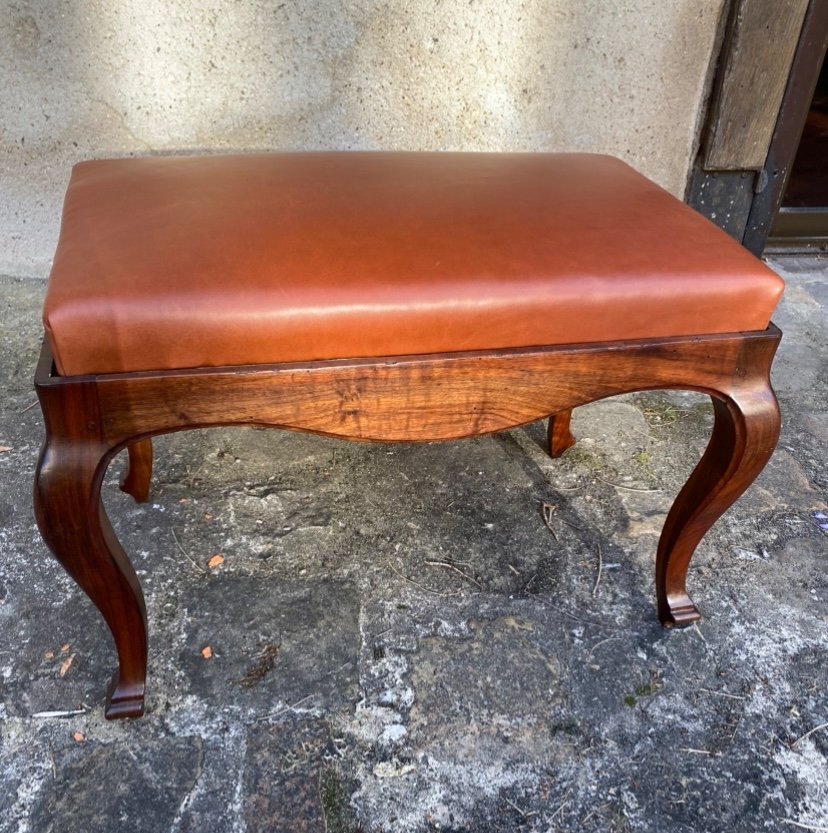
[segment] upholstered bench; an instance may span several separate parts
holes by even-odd
[[[73,170],[44,311],[46,338],[35,382],[45,418],[46,437],[35,480],[35,510],[41,532],[53,553],[97,606],[112,631],[120,663],[109,692],[106,717],[138,716],[143,710],[147,652],[146,614],[139,582],[102,509],[100,491],[105,469],[118,450],[129,449],[129,468],[122,487],[140,501],[148,495],[152,461],[150,436],[186,428],[242,424],[268,425],[360,440],[441,440],[490,433],[549,417],[549,452],[557,457],[574,441],[568,430],[571,408],[603,397],[643,389],[669,388],[702,391],[712,397],[716,417],[710,445],[667,516],[656,559],[657,610],[664,625],[691,624],[700,615],[684,589],[688,563],[700,538],[764,467],[778,439],[779,412],[768,374],[781,333],[769,321],[782,290],[781,280],[717,228],[619,160],[598,155],[321,153],[104,160],[82,163]]]

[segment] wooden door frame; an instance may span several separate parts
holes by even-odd
[[[708,148],[714,140],[717,127],[730,114],[721,112],[721,88],[727,83],[726,74],[732,71],[738,26],[760,25],[760,21],[745,20],[739,15],[762,4],[749,0],[732,0],[726,20],[726,32],[717,63],[716,77],[697,154],[690,173],[685,201],[718,224],[756,255],[761,255],[767,243],[772,225],[780,207],[828,44],[828,4],[823,0],[810,0],[807,6],[790,66],[781,103],[762,168],[739,166],[738,160],[727,169],[712,170],[708,163]]]

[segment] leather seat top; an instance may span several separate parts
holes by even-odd
[[[579,154],[360,153],[356,152],[125,159],[84,162],[73,169],[43,315],[59,374],[72,375],[432,353],[764,330],[782,291],[782,280],[715,226],[625,164],[611,157]]]

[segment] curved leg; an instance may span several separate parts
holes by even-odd
[[[726,398],[713,397],[715,420],[712,436],[704,455],[676,499],[667,517],[659,543],[656,566],[656,583],[659,618],[664,626],[692,624],[700,618],[699,612],[687,593],[685,585],[688,566],[697,544],[715,522],[751,484],[770,458],[779,436],[780,422],[778,403],[767,379],[760,384],[731,394]]]
[[[87,391],[68,386],[64,391],[53,389],[40,396],[47,427],[47,436],[40,457],[35,478],[34,495],[35,515],[42,535],[55,557],[90,598],[103,616],[112,633],[120,662],[108,693],[105,716],[109,718],[140,716],[143,712],[147,654],[147,631],[144,601],[138,580],[105,515],[100,497],[101,482],[111,451],[96,435],[96,422],[87,418],[97,412],[88,406],[92,398]]]
[[[128,454],[128,466],[120,482],[120,489],[133,497],[136,502],[140,503],[148,501],[153,462],[153,448],[150,438],[130,443],[127,448]]]
[[[550,415],[548,425],[548,449],[549,455],[553,458],[558,458],[569,448],[574,445],[576,441],[574,436],[570,433],[571,410],[566,410]]]

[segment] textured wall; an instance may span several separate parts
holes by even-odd
[[[39,276],[47,273],[57,231],[60,203],[71,163],[95,156],[179,151],[332,148],[530,150],[575,149],[608,152],[621,156],[678,195],[683,191],[722,0],[331,0],[0,0],[0,272]]]

